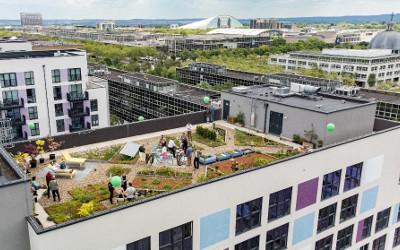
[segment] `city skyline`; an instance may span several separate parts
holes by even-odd
[[[190,1],[176,0],[88,0],[83,2],[78,0],[62,0],[58,1],[42,0],[37,1],[29,0],[17,0],[12,2],[4,0],[0,0],[0,4],[4,7],[0,9],[0,19],[19,19],[19,12],[38,12],[43,14],[44,19],[150,19],[204,18],[220,14],[228,14],[240,18],[269,17],[291,17],[324,16],[365,15],[373,15],[393,12],[400,8],[400,2],[395,3],[391,0],[383,0],[378,2],[371,0],[355,0],[350,2],[345,0],[254,0],[250,1],[230,0],[196,0]]]

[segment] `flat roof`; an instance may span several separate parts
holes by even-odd
[[[307,51],[289,52],[286,57],[295,56],[307,56],[307,55],[311,56],[328,57],[335,58],[339,57],[340,58],[363,59],[383,59],[393,57],[400,57],[400,54],[393,54],[391,50],[362,50],[342,49],[327,49],[329,50],[317,51]]]
[[[8,52],[4,52],[0,53],[0,60],[20,59],[41,58],[55,57],[60,56],[58,57],[75,56],[81,56],[81,54],[76,53],[79,52],[83,52],[82,50],[74,49],[69,49],[67,50],[53,50],[33,51],[28,51]],[[57,55],[57,51],[61,53],[61,55]]]
[[[243,96],[260,100],[302,109],[309,110],[321,113],[326,113],[326,114],[349,109],[361,107],[367,105],[375,104],[375,102],[360,99],[360,100],[351,99],[342,97],[332,96],[334,95],[319,94],[313,97],[302,96],[298,94],[294,94],[286,96],[277,96],[272,94],[272,87],[263,85],[265,86],[254,86],[247,88],[247,92],[242,93],[231,90],[224,91],[231,94]]]
[[[123,78],[131,78],[154,83],[156,85],[163,87],[171,86],[175,86],[175,91],[166,93],[162,92],[160,93],[198,104],[204,105],[203,100],[204,96],[216,97],[221,94],[218,92],[201,89],[196,87],[184,84],[177,81],[147,74],[135,72],[126,72],[118,69],[108,68],[108,74],[93,74],[97,77],[115,82],[120,82],[126,84],[130,84],[136,86],[133,81],[132,83],[123,82]]]
[[[358,92],[360,93],[360,97],[363,98],[375,101],[391,103],[400,105],[400,93],[388,91],[375,90],[367,89],[362,89]]]

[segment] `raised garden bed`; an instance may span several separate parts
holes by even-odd
[[[230,159],[232,156],[228,153],[221,153],[216,155],[217,161],[222,161]]]
[[[73,157],[84,158],[88,160],[97,160],[108,161],[112,159],[120,150],[122,146],[120,145],[114,145],[108,147],[102,148],[98,148],[81,152],[76,152],[71,154]]]
[[[266,139],[266,138],[251,134],[238,129],[235,129],[235,145],[238,146],[252,146],[256,147],[275,146],[281,146],[283,145],[279,143],[271,140]]]
[[[188,172],[177,171],[171,168],[165,167],[161,167],[163,168],[151,169],[143,169],[138,171],[136,175],[139,176],[150,176],[166,178],[185,178],[190,179],[193,177],[192,173]]]
[[[166,191],[175,190],[192,184],[192,179],[184,178],[162,178],[146,176],[136,176],[133,181],[133,186],[138,189],[146,189],[162,191]]]
[[[243,154],[243,151],[239,150],[234,150],[226,152],[231,155],[232,158],[234,158],[238,157],[243,156],[244,152]]]
[[[208,155],[204,156],[201,156],[199,162],[200,160],[200,164],[205,165],[211,164],[217,161],[217,157],[214,155]]]
[[[127,156],[117,153],[109,160],[111,163],[118,164],[134,164],[138,161],[139,157],[139,154],[136,154],[136,156],[132,158],[132,157]]]

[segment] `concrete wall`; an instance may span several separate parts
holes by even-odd
[[[390,218],[389,227],[377,233],[372,227],[372,236],[356,243],[357,224],[361,220],[374,215],[373,225],[375,226],[377,212],[392,206],[392,214],[397,214],[400,187],[397,182],[400,172],[398,165],[398,149],[400,145],[400,128],[377,134],[351,142],[314,152],[310,154],[245,173],[203,185],[140,204],[135,205],[110,213],[52,230],[35,233],[30,224],[30,237],[32,250],[96,250],[125,249],[125,245],[151,235],[152,249],[159,249],[159,232],[193,221],[193,249],[200,249],[201,242],[214,242],[206,249],[234,249],[234,245],[255,236],[260,236],[260,250],[264,250],[267,231],[289,222],[288,249],[314,249],[314,242],[334,233],[334,250],[338,230],[354,225],[351,249],[357,249],[361,246],[372,241],[383,234],[387,234],[386,249],[392,249],[392,241],[395,228],[400,227],[400,223]],[[339,211],[342,200],[355,194],[359,194],[356,217],[339,224],[340,211],[336,213],[336,226],[317,234],[316,229],[319,209],[337,202]],[[263,197],[261,222],[261,226],[236,236],[235,231],[236,206],[240,203]],[[292,186],[291,214],[271,222],[267,222],[269,194]],[[342,169],[340,194],[321,202],[322,179],[324,175]],[[361,185],[349,191],[343,192],[346,167],[364,161]],[[209,241],[203,237],[211,237],[209,233],[201,234],[202,221],[206,220],[209,226],[213,217],[221,221],[225,228],[216,229],[218,236]],[[230,212],[230,220],[227,224],[224,215],[228,208]],[[307,198],[305,204],[303,198],[311,193],[316,196],[312,199]],[[224,237],[225,229],[229,231],[228,238]],[[296,200],[301,202],[302,206],[296,206]]]
[[[345,140],[370,133],[373,131],[375,116],[376,105],[371,105],[337,112],[328,114],[297,108],[287,106],[275,103],[266,102],[228,93],[222,93],[222,100],[230,100],[230,116],[236,116],[242,111],[245,115],[245,127],[268,133],[269,127],[270,111],[278,112],[283,114],[283,125],[281,137],[292,139],[294,134],[304,137],[305,131],[310,131],[313,127],[315,132],[324,143],[326,145]],[[333,122],[336,126],[336,131],[333,133],[326,133],[326,125]],[[251,114],[255,113],[255,120],[253,127],[251,123]],[[268,104],[267,118],[265,118],[265,103]]]
[[[0,249],[5,250],[30,250],[28,228],[25,217],[32,214],[32,196],[30,190],[29,180],[27,183],[21,182],[12,185],[0,186],[0,195],[1,199],[0,208]]]
[[[0,41],[0,52],[13,51],[32,51],[32,46],[31,42],[11,42],[1,43]]]

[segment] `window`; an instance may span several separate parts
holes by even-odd
[[[35,89],[26,89],[27,97],[27,102],[30,103],[36,103],[36,96]]]
[[[91,100],[90,103],[91,111],[98,111],[98,103],[97,99],[93,99],[95,100]]]
[[[34,123],[34,126],[31,130],[31,136],[39,136],[40,134],[39,123]]]
[[[61,120],[56,120],[57,131],[58,133],[66,131],[65,130],[65,124],[64,119],[59,119]]]
[[[363,163],[359,163],[352,166],[348,167],[347,166],[346,172],[344,188],[344,191],[347,191],[357,187],[360,186],[361,176],[362,169]]]
[[[318,233],[323,231],[335,225],[336,212],[337,204],[335,203],[319,210],[318,220],[317,231]]]
[[[340,222],[342,222],[354,217],[356,215],[357,203],[358,199],[358,195],[357,194],[355,195],[345,199],[342,201],[340,217]]]
[[[28,72],[26,72],[24,73],[25,79],[25,84],[28,85],[34,85],[34,72],[32,71]]]
[[[236,245],[235,246],[235,250],[258,250],[259,248],[259,236],[257,236],[242,242]]]
[[[58,69],[54,69],[56,70],[52,70],[52,82],[55,83],[60,83],[61,81],[61,77],[60,70]]]
[[[15,73],[3,73],[5,74],[0,74],[0,81],[1,87],[10,87],[17,86],[17,82],[16,75]]]
[[[399,222],[400,220],[400,209],[398,209],[397,219],[396,222]]]
[[[363,245],[363,246],[358,249],[360,250],[368,250],[369,248],[369,244],[365,244],[367,245]]]
[[[322,195],[321,200],[323,200],[334,196],[338,194],[339,192],[340,182],[341,174],[341,170],[339,170],[325,175],[323,178]]]
[[[398,229],[397,227],[394,234],[393,247],[399,246],[400,244],[400,227]]]
[[[238,205],[237,204],[236,217],[236,235],[247,231],[256,227],[260,226],[261,222],[262,197],[254,200]]]
[[[150,236],[146,238],[142,239],[134,242],[127,245],[126,250],[151,250]]]
[[[3,102],[5,104],[17,104],[19,103],[18,92],[17,90],[12,90],[10,91],[4,91],[2,92]]]
[[[339,250],[345,249],[350,247],[352,243],[353,227],[353,225],[339,231],[337,236],[336,249]]]
[[[63,105],[64,104],[55,104],[55,113],[56,117],[63,116],[64,116]]]
[[[71,68],[73,69],[68,69],[68,80],[71,81],[80,81],[82,79],[81,76],[81,69],[79,68]]]
[[[73,98],[76,97],[80,97],[82,94],[82,85],[80,84],[73,84],[71,85],[70,86],[70,94]]]
[[[390,208],[388,208],[382,211],[377,214],[377,219],[376,223],[375,232],[377,232],[386,228],[388,225],[390,213]]]
[[[267,232],[266,245],[266,250],[278,250],[285,249],[287,248],[287,244],[288,232],[289,224],[286,224],[271,230]]]
[[[269,200],[268,221],[283,217],[284,216],[290,214],[291,203],[292,187],[286,189],[270,194]]]
[[[159,249],[162,250],[180,249],[191,250],[192,248],[192,222],[179,226],[159,233]]]
[[[331,235],[329,236],[324,238],[316,242],[315,246],[315,250],[331,250],[332,248],[333,239],[333,235]]]
[[[61,100],[62,98],[62,91],[61,87],[57,86],[59,87],[55,87],[54,86],[53,91],[54,100]]]
[[[386,235],[384,235],[374,240],[373,243],[372,250],[383,250],[385,249],[386,239]]]
[[[96,115],[93,115],[91,116],[92,126],[99,126],[99,117],[96,113]]]
[[[33,120],[38,119],[38,116],[37,107],[28,107],[29,119],[29,120]]]
[[[364,218],[364,223],[362,231],[362,239],[364,239],[370,236],[371,234],[372,228],[373,216],[371,216],[369,217],[365,219]]]

